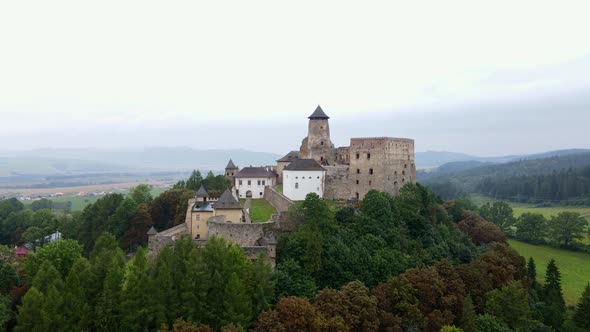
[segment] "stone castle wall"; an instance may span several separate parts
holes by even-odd
[[[257,241],[264,236],[268,236],[274,232],[275,222],[273,221],[257,223],[231,223],[216,221],[209,219],[209,237],[214,236],[222,237],[231,242],[243,247],[253,247],[258,246]]]
[[[349,181],[349,166],[345,165],[338,165],[336,166],[323,166],[326,170],[325,182],[324,187],[324,198],[329,200],[340,199],[348,199],[352,198]]]
[[[265,189],[264,196],[265,200],[271,204],[279,213],[288,211],[290,206],[294,204],[294,202],[282,194],[278,192],[272,188],[267,186]]]
[[[414,141],[410,139],[381,137],[379,138],[353,138],[349,149],[350,155],[350,186],[353,197],[358,196],[361,200],[367,192],[372,189],[388,192],[394,195],[398,194],[401,187],[407,183],[414,183],[416,178],[415,160],[414,151]]]

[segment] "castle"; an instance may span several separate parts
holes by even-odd
[[[299,151],[292,151],[277,161],[277,170],[280,177],[278,181],[284,185],[283,170],[297,159],[312,159],[318,162],[326,171],[323,195],[325,199],[353,199],[362,200],[365,194],[372,189],[387,192],[397,196],[401,187],[407,183],[416,183],[416,173],[414,149],[414,140],[405,138],[380,137],[368,138],[351,138],[349,146],[335,148],[330,137],[329,117],[319,105],[309,117],[308,134],[303,140]]]
[[[292,151],[278,160],[276,166],[250,167],[238,168],[231,159],[225,169],[225,176],[232,181],[232,188],[227,190],[218,198],[209,196],[205,188],[201,187],[189,201],[184,223],[159,233],[152,227],[148,233],[150,257],[154,257],[163,246],[172,244],[175,239],[183,235],[189,235],[199,243],[205,244],[209,236],[220,236],[240,246],[250,258],[255,259],[263,252],[273,265],[276,254],[276,241],[284,214],[295,200],[303,200],[307,194],[313,192],[326,199],[335,200],[362,200],[368,191],[373,189],[397,195],[402,185],[416,182],[416,172],[414,154],[414,143],[413,139],[384,137],[366,138],[351,138],[349,146],[336,148],[330,138],[329,118],[319,105],[309,117],[308,134],[303,140],[299,151]],[[278,212],[268,222],[254,223],[250,220],[248,209],[243,207],[238,198],[251,199],[265,198]],[[277,183],[283,185],[283,194],[274,188]]]

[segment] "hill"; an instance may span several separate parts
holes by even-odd
[[[461,153],[442,151],[433,151],[417,152],[415,155],[417,164],[419,168],[430,168],[437,167],[449,163],[470,161],[474,161],[484,163],[503,163],[520,160],[539,159],[556,156],[563,156],[584,153],[590,153],[590,149],[566,149],[562,150],[557,150],[534,154],[522,155],[512,155],[492,157],[480,157]]]
[[[536,182],[541,186],[543,182],[551,181],[556,183],[546,190],[532,188],[526,191],[530,193],[539,192],[555,191],[562,187],[560,180],[572,182],[579,182],[579,176],[586,176],[583,167],[590,165],[590,153],[581,153],[577,154],[567,154],[547,158],[535,159],[526,159],[500,164],[487,165],[471,168],[474,164],[462,165],[465,171],[456,165],[451,165],[447,167],[441,167],[442,171],[436,171],[428,173],[418,172],[418,181],[430,186],[436,191],[459,193],[476,193],[486,189],[485,194],[489,194],[489,188],[494,187],[494,184],[523,183],[523,186]],[[579,188],[574,188],[569,192],[585,192]],[[452,190],[443,187],[457,187]],[[446,198],[453,198],[448,195],[442,195]],[[532,194],[527,194],[529,199]],[[569,169],[579,169],[574,171]],[[553,190],[550,188],[558,188]]]

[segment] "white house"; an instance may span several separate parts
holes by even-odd
[[[271,167],[244,167],[234,176],[235,180],[234,185],[236,189],[236,193],[239,198],[246,198],[250,197],[254,199],[259,199],[264,197],[264,189],[268,186],[273,186],[276,184],[278,175]]]
[[[317,193],[322,199],[323,197],[326,170],[314,159],[296,159],[283,169],[283,194],[292,200],[304,200],[308,193]]]

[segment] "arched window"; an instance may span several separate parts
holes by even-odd
[[[357,169],[357,174],[360,174],[360,169]]]
[[[373,172],[373,170],[372,167],[369,171],[369,175],[370,173],[372,176]]]
[[[295,183],[295,189],[299,189],[299,183]]]

